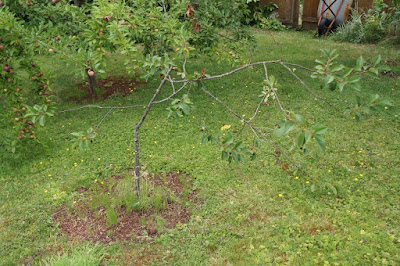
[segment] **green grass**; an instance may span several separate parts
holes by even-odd
[[[193,115],[179,120],[167,118],[166,104],[154,107],[142,128],[142,163],[148,172],[167,172],[179,170],[190,174],[205,204],[194,213],[190,222],[166,233],[151,242],[137,243],[118,243],[96,246],[69,242],[61,235],[51,217],[52,213],[64,203],[70,204],[79,197],[77,187],[91,187],[95,179],[102,180],[114,174],[123,174],[133,166],[133,128],[143,110],[114,111],[104,122],[90,151],[70,150],[70,132],[81,131],[97,124],[106,111],[91,109],[57,115],[42,132],[42,145],[37,145],[23,161],[10,159],[0,147],[3,160],[0,169],[0,265],[24,263],[56,263],[68,266],[87,259],[87,265],[94,265],[108,253],[105,265],[160,264],[188,265],[199,264],[232,264],[243,265],[266,264],[292,264],[305,265],[324,264],[351,265],[400,264],[400,213],[399,108],[388,114],[380,114],[360,123],[339,115],[312,97],[287,73],[277,66],[271,66],[270,70],[280,81],[281,101],[290,109],[312,122],[328,125],[327,150],[317,163],[306,168],[312,179],[300,175],[298,180],[291,171],[285,172],[275,164],[275,158],[269,155],[273,148],[264,145],[264,155],[252,162],[228,164],[220,159],[220,150],[212,144],[200,145],[199,130],[203,123],[215,130],[226,124],[232,124],[232,131],[240,130],[241,123],[197,89],[193,91],[191,97],[195,104]],[[350,66],[361,55],[370,60],[379,53],[386,60],[400,59],[399,51],[392,47],[371,45],[356,45],[312,38],[312,34],[294,32],[272,33],[260,31],[256,34],[259,46],[254,60],[279,59],[311,67],[321,48],[337,48],[340,62]],[[240,114],[249,117],[259,100],[263,71],[247,70],[226,78],[207,83],[208,88]],[[384,77],[378,80],[367,78],[363,81],[363,94],[368,95],[375,93],[391,98],[398,107],[400,103],[399,79]],[[106,100],[102,105],[123,105],[147,103],[159,81],[154,80],[139,87],[136,93],[126,97]],[[343,189],[338,198],[325,192],[312,193],[309,186],[321,179],[329,180]],[[55,88],[60,99],[74,93],[76,86],[66,74],[56,81]],[[229,70],[230,66],[213,64],[207,57],[190,66],[191,70],[207,68],[207,74],[217,74]],[[340,96],[337,92],[321,91],[321,95],[339,107],[346,108],[345,99],[352,100],[350,92]],[[260,125],[265,121],[272,124],[282,119],[276,107],[263,107]],[[297,70],[317,92],[319,87],[301,71]],[[241,137],[248,142],[253,140],[252,132],[245,131]],[[77,106],[71,103],[60,103],[59,110]],[[69,71],[60,66],[60,74]],[[400,68],[395,65],[394,70],[399,74]],[[5,134],[2,127],[0,133]]]

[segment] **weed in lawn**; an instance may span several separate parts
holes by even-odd
[[[166,208],[167,200],[167,193],[165,192],[165,188],[159,186],[155,188],[154,193],[154,203],[155,212],[157,213],[162,210]]]
[[[43,265],[59,266],[80,265],[100,265],[104,259],[107,255],[103,247],[99,245],[94,245],[86,244],[88,245],[77,246],[73,247],[70,252],[66,252],[62,255],[56,256],[46,260],[42,261]]]

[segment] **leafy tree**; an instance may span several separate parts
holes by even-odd
[[[18,43],[15,49],[20,49],[6,57],[5,67],[9,67],[11,60],[23,61],[28,59],[25,54],[31,55],[36,51],[48,51],[53,55],[66,59],[67,64],[76,65],[76,70],[88,76],[89,83],[94,92],[96,84],[96,74],[105,74],[107,56],[118,53],[124,55],[127,71],[140,71],[143,79],[147,80],[155,76],[161,76],[161,81],[148,104],[123,107],[104,107],[90,105],[67,111],[97,107],[103,109],[108,108],[107,116],[114,110],[121,108],[145,107],[143,114],[135,125],[134,137],[135,147],[135,193],[139,193],[141,173],[140,154],[140,128],[145,121],[153,105],[170,101],[169,114],[178,118],[189,114],[193,104],[190,98],[192,86],[198,86],[199,91],[207,95],[239,119],[243,126],[249,128],[254,134],[256,138],[254,145],[250,146],[238,136],[208,130],[206,126],[202,127],[203,141],[216,142],[221,148],[221,158],[230,161],[242,161],[247,157],[254,160],[263,142],[274,143],[262,129],[269,128],[266,123],[261,129],[255,125],[254,120],[261,106],[274,104],[278,111],[282,112],[282,121],[268,121],[278,125],[273,132],[276,138],[297,134],[291,148],[313,159],[317,158],[319,153],[325,149],[325,140],[323,136],[328,127],[317,124],[310,124],[299,115],[288,110],[280,100],[276,78],[268,72],[270,64],[278,65],[285,69],[306,88],[307,92],[319,97],[293,70],[293,66],[309,71],[313,78],[319,81],[322,89],[353,90],[355,94],[361,87],[361,75],[378,75],[380,70],[386,70],[380,64],[380,56],[369,65],[361,57],[353,68],[349,68],[336,63],[337,56],[334,51],[323,50],[325,59],[316,61],[318,65],[313,70],[302,66],[277,60],[255,62],[246,60],[241,55],[251,47],[252,39],[247,30],[241,27],[241,18],[248,13],[248,1],[196,1],[130,0],[122,1],[94,0],[90,6],[77,7],[65,1],[50,4],[42,2],[43,6],[50,8],[61,8],[65,10],[51,19],[37,18],[37,25],[32,25],[33,18],[28,17],[25,21],[29,24],[29,31],[41,33],[34,36],[28,34],[24,24],[16,19],[7,9],[1,9],[1,15],[6,14],[4,24],[0,24],[7,38],[5,43],[7,47],[14,43]],[[208,90],[206,84],[212,80],[228,76],[244,69],[261,69],[265,80],[260,89],[260,102],[253,116],[249,119],[245,119]],[[229,72],[212,76],[204,68],[199,72],[187,72],[187,66],[201,54],[207,54],[212,59],[240,66]],[[369,102],[358,96],[358,107],[348,112],[360,119],[367,117],[372,112],[382,110],[390,106],[390,102],[375,96]],[[27,113],[21,115],[40,122],[48,115],[52,115],[48,108],[49,99],[45,98],[44,105],[37,105],[31,108],[26,107]],[[83,149],[95,135],[96,129],[102,124],[103,118],[97,127],[83,132],[73,133],[75,144]],[[307,174],[299,165],[293,163],[287,152],[278,145],[273,143],[275,156],[282,161],[282,169],[287,169],[289,162],[299,170]],[[171,85],[171,92],[165,99],[157,99],[167,83]],[[71,17],[68,23],[54,26],[53,21],[57,21],[64,16]],[[40,74],[35,77],[43,90],[44,86]],[[15,37],[20,35],[28,36],[21,41]],[[325,99],[321,99],[334,109],[337,109]],[[9,74],[9,69],[4,72],[4,80]],[[184,97],[177,98],[184,91]]]
[[[33,42],[29,32],[22,22],[15,18],[8,10],[4,8],[0,10],[0,64],[1,68],[0,73],[0,81],[2,88],[0,101],[4,104],[5,112],[2,117],[2,122],[9,124],[12,134],[6,137],[7,141],[13,153],[18,146],[22,147],[28,139],[36,139],[35,131],[38,124],[44,126],[46,116],[53,116],[53,106],[50,98],[51,94],[51,90],[49,82],[43,74],[39,66],[34,61],[35,48],[37,44]],[[30,82],[28,86],[24,81],[26,72]]]

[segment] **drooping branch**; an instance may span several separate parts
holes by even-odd
[[[321,97],[311,89],[310,89],[307,85],[298,75],[294,73],[294,71],[287,66],[287,63],[285,63],[281,62],[280,64],[292,74],[302,85],[308,91],[315,97],[321,100],[333,109],[338,112],[344,115],[344,112],[337,108],[332,104],[325,99]]]
[[[118,106],[107,106],[91,105],[87,105],[74,108],[58,111],[56,112],[59,113],[63,113],[76,111],[89,108],[106,109],[128,109],[142,107],[147,106],[143,104],[142,105],[138,105],[124,106],[120,107]]]
[[[169,74],[168,78],[167,78],[171,85],[174,93],[164,99],[158,101],[154,101],[153,104],[157,104],[162,103],[169,100],[177,94],[189,83],[193,83],[199,81],[204,81],[209,80],[216,79],[228,76],[250,67],[258,65],[275,64],[279,64],[286,68],[303,86],[305,88],[316,97],[320,99],[326,103],[337,111],[343,113],[343,112],[338,109],[324,99],[319,96],[305,84],[303,80],[294,73],[287,65],[292,65],[298,67],[303,68],[311,72],[315,72],[313,70],[303,66],[296,64],[280,61],[282,60],[272,60],[270,61],[261,61],[248,64],[244,65],[233,70],[222,74],[208,77],[200,77],[196,79],[192,80],[187,79],[179,80],[173,80]],[[75,108],[59,111],[56,113],[62,113],[76,111],[87,108],[108,109],[129,109],[134,108],[145,107],[148,105],[140,104],[141,105],[119,106],[107,106],[91,105],[87,105]],[[180,89],[176,90],[174,85],[178,83],[185,83]]]
[[[180,80],[176,80],[172,82],[176,83],[182,83],[192,81],[190,82],[204,81],[216,79],[228,76],[250,67],[258,65],[267,64],[277,64],[283,62],[280,60],[272,60],[270,61],[261,61],[248,64],[241,66],[231,71],[221,74],[213,76],[205,77],[200,77],[193,80],[186,79]]]
[[[271,140],[267,138],[265,134],[263,133],[248,120],[245,120],[237,113],[231,108],[210,92],[203,87],[202,86],[201,90],[210,97],[220,104],[231,113],[235,116],[240,119],[242,123],[243,123],[249,127],[253,133],[258,139],[262,139],[267,142],[274,147],[277,151],[284,156],[286,160],[306,176],[310,177],[310,175],[301,167],[297,164],[293,162],[290,158],[281,148],[276,146]]]
[[[114,109],[115,108],[111,108],[103,117],[99,123],[98,123],[96,127],[90,134],[95,133],[96,133],[97,130],[101,125],[105,119],[110,113],[111,115],[111,113]]]
[[[69,109],[58,111],[56,112],[59,113],[63,113],[76,111],[84,109],[92,108],[101,109],[129,109],[142,107],[141,108],[148,106],[144,104],[139,104],[139,105],[119,106],[107,106],[91,105],[87,105]],[[163,99],[158,101],[154,101],[153,104],[159,104],[167,101],[170,100],[180,92],[187,86],[189,82],[185,82],[178,90],[174,89],[172,94]],[[174,83],[173,82],[170,78],[169,81],[172,85]]]

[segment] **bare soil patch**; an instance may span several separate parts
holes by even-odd
[[[155,237],[161,233],[154,221],[154,215],[162,217],[164,221],[163,230],[176,228],[177,224],[184,224],[188,222],[190,218],[191,210],[190,206],[197,207],[199,202],[196,198],[196,192],[191,189],[192,186],[190,178],[186,175],[178,175],[175,173],[168,173],[159,175],[154,177],[146,176],[146,181],[151,182],[155,188],[158,186],[165,186],[179,199],[186,199],[186,204],[182,204],[182,201],[172,201],[168,200],[164,209],[156,212],[154,207],[145,211],[128,211],[123,207],[116,210],[118,217],[118,225],[107,226],[106,219],[106,209],[102,208],[95,210],[89,207],[91,199],[89,195],[93,191],[81,188],[78,189],[82,199],[76,202],[72,208],[65,205],[52,216],[59,223],[59,227],[62,233],[66,234],[70,240],[101,242],[107,243],[117,240],[134,241],[138,241]],[[113,177],[113,180],[117,182],[122,179],[118,177]],[[191,186],[188,194],[187,192],[187,186]],[[184,183],[182,178],[186,179]]]
[[[99,101],[104,100],[115,94],[126,96],[136,91],[136,87],[140,85],[140,82],[133,78],[119,77],[108,77],[105,79],[97,80],[98,86],[99,88],[97,89],[98,93],[91,93],[88,84],[83,85],[78,88],[85,92],[85,96],[81,98],[73,97],[69,99],[72,102],[84,102]]]

